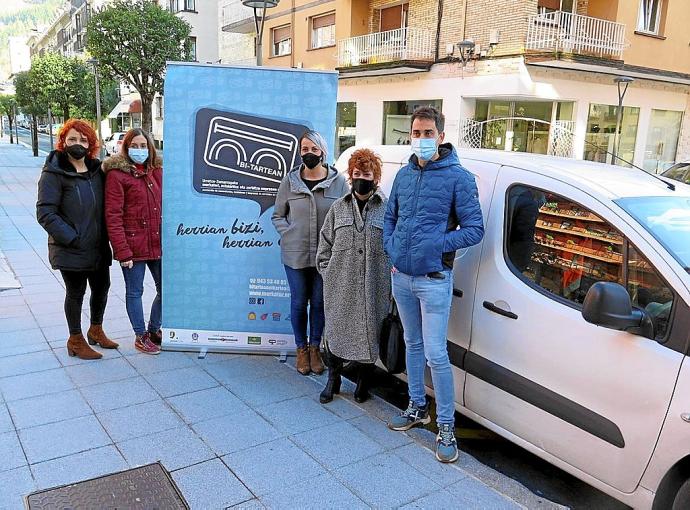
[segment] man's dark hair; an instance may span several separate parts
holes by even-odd
[[[439,110],[432,106],[421,106],[414,110],[411,118],[411,122],[410,127],[414,123],[415,119],[426,119],[433,120],[438,131],[440,133],[444,131],[445,120],[445,116]]]

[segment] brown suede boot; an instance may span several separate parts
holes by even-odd
[[[119,346],[119,344],[109,339],[103,329],[101,325],[96,325],[92,324],[89,329],[87,333],[87,337],[89,345],[95,345],[97,344],[106,349],[117,349]]]
[[[298,372],[303,375],[307,375],[311,372],[309,350],[305,347],[297,347],[297,358],[296,367]]]
[[[67,342],[67,349],[69,356],[75,356],[84,360],[93,360],[102,358],[102,354],[90,348],[82,334],[70,335],[70,336]]]
[[[319,375],[323,373],[325,369],[324,365],[321,358],[320,350],[318,346],[309,346],[309,354],[311,370],[316,374]]]

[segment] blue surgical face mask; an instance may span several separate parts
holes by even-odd
[[[411,147],[413,152],[419,160],[429,161],[436,153],[437,149],[436,142],[436,138],[411,138]]]
[[[147,148],[137,149],[129,147],[128,154],[132,161],[138,164],[142,164],[148,159],[149,155],[149,151]]]

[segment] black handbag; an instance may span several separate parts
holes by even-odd
[[[406,367],[406,352],[402,325],[394,299],[391,296],[391,306],[388,314],[382,324],[379,340],[379,356],[384,366],[390,374],[398,374],[404,372]]]

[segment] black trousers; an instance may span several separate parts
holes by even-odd
[[[110,267],[105,267],[92,272],[78,271],[61,271],[66,290],[64,309],[70,335],[81,334],[81,310],[86,289],[87,281],[91,290],[90,305],[90,314],[91,324],[98,325],[102,324],[107,301],[107,297],[110,286]]]

